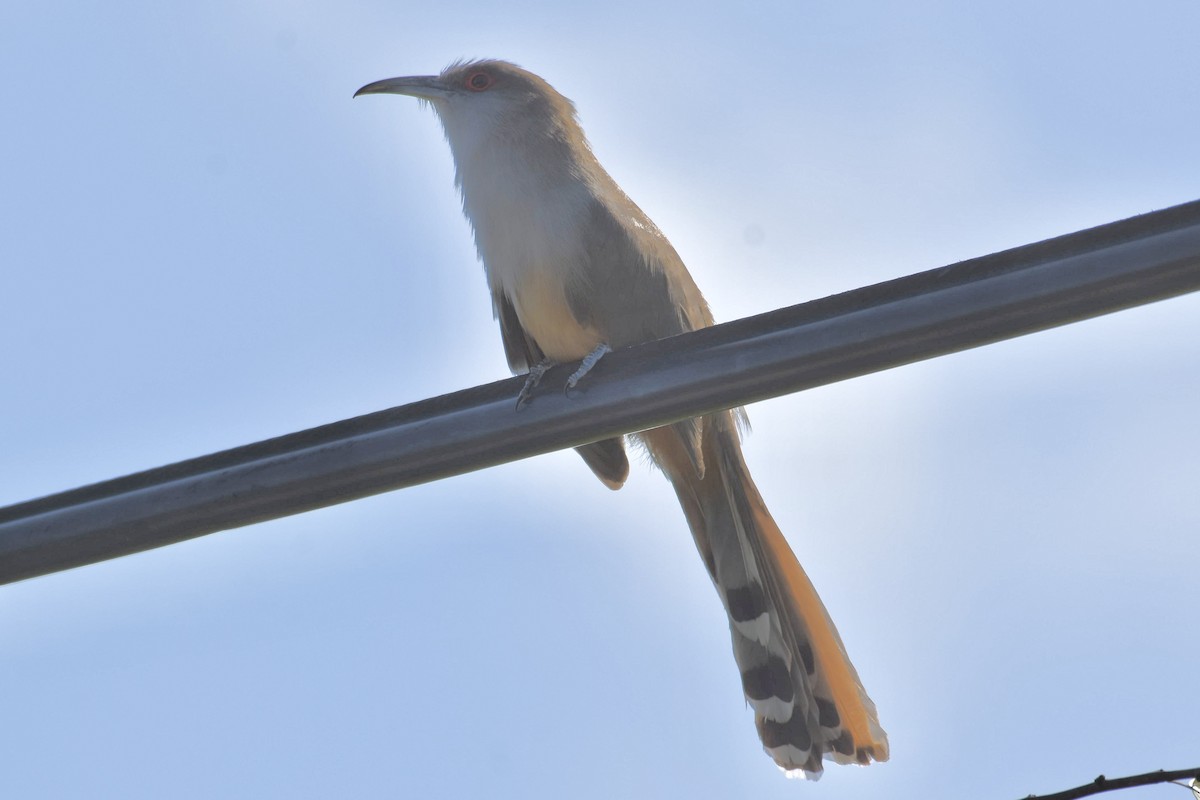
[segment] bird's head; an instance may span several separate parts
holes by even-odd
[[[453,63],[438,75],[397,77],[376,81],[360,88],[355,94],[397,94],[415,97],[430,104],[439,116],[455,155],[484,143],[502,140],[509,145],[531,144],[548,139],[561,141],[582,140],[572,103],[540,77],[509,62],[489,59]]]

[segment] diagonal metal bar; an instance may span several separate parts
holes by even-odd
[[[0,584],[174,543],[201,535],[314,509],[717,410],[797,391],[1057,326],[1200,289],[1200,200],[1175,207],[607,355],[569,399],[560,391],[570,368],[551,369],[529,405],[514,411],[520,377],[410,404],[6,507],[0,509]]]

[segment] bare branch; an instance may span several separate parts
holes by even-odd
[[[1153,772],[1116,779],[1108,779],[1102,774],[1091,783],[1049,795],[1029,795],[1024,800],[1071,800],[1105,792],[1134,787],[1175,781],[1190,778],[1194,781],[1200,781],[1200,767],[1190,769],[1167,771],[1160,770]]]

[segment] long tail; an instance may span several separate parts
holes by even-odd
[[[878,722],[874,704],[867,695],[822,601],[766,508],[745,465],[732,416],[726,412],[639,435],[674,486],[698,548],[729,616],[734,654],[764,748],[782,769],[820,778],[823,757],[839,763],[867,763],[888,759],[888,739]]]

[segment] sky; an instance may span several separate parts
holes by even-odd
[[[1024,798],[1111,776],[1200,765],[1198,656],[1200,297],[1193,295],[757,404],[745,452],[760,489],[826,602],[891,737],[892,761],[867,768],[831,767],[818,785],[786,780],[761,751],[730,652],[727,624],[667,483],[641,463],[622,492],[608,492],[573,453],[557,453],[0,588],[0,797],[359,797]],[[730,320],[1200,198],[1200,4],[1181,2],[839,3],[560,3],[49,0],[0,6],[0,506],[502,378],[508,374],[481,269],[452,184],[452,163],[433,114],[405,97],[350,97],[376,78],[436,72],[457,57],[505,57],[539,73],[575,102],[598,157],[677,247],[721,320]],[[1154,788],[1122,793],[1127,798],[1172,796]]]

